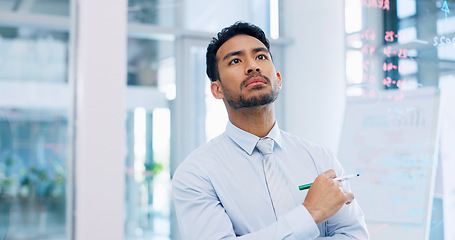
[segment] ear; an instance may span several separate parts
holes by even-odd
[[[217,99],[223,99],[224,97],[222,90],[221,84],[219,80],[212,82],[211,83],[211,91],[213,96]]]
[[[281,90],[282,85],[282,81],[281,74],[277,71],[276,73],[278,81],[278,85]]]

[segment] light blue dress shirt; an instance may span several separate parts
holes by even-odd
[[[339,212],[326,221],[317,225],[308,211],[302,204],[308,191],[300,191],[297,186],[313,182],[318,175],[330,169],[334,169],[339,177],[345,174],[339,162],[331,152],[322,147],[296,137],[280,130],[277,122],[267,136],[273,139],[275,143],[273,154],[291,189],[295,207],[282,216],[275,216],[270,197],[268,193],[262,163],[263,156],[255,147],[259,138],[238,128],[229,122],[224,133],[191,153],[178,168],[173,177],[173,194],[176,213],[181,236],[184,240],[253,239],[261,240],[274,239],[360,239],[365,240],[369,239],[364,220],[363,213],[355,200],[349,205],[344,205]]]

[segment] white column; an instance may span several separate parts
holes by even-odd
[[[283,77],[283,95],[286,105],[286,130],[297,135],[326,146],[336,152],[341,130],[345,104],[345,42],[344,21],[344,1],[331,0],[325,1],[281,1],[281,8],[280,14],[282,37],[292,39],[293,43],[286,47],[285,53]]]
[[[76,89],[75,138],[75,199],[74,235],[76,240],[124,239],[124,213],[125,185],[124,181],[125,139],[126,46],[127,9],[127,0],[77,0],[76,58],[76,70],[75,85]]]
[[[444,239],[455,239],[455,229],[451,227],[455,222],[455,217],[453,213],[455,212],[455,184],[453,180],[453,171],[455,168],[455,124],[454,126],[455,118],[455,112],[453,105],[455,102],[455,76],[450,76],[440,80],[441,97],[440,101],[441,121],[441,126],[440,130],[441,138],[440,153],[441,165],[438,167],[442,169],[442,181],[443,197]]]

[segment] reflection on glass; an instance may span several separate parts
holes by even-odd
[[[6,12],[26,14],[40,14],[62,16],[69,16],[69,10],[70,0],[38,0],[28,1],[6,0],[0,0],[0,12]]]
[[[153,123],[154,121],[153,130],[153,142],[155,143],[153,147],[154,157],[154,164],[152,170],[155,175],[153,186],[153,193],[154,197],[153,210],[155,213],[154,225],[155,225],[154,231],[156,236],[161,236],[166,237],[170,236],[170,211],[171,207],[170,205],[171,199],[170,166],[170,138],[171,128],[170,124],[171,122],[169,109],[158,109],[153,110]]]
[[[127,110],[127,147],[126,170],[126,210],[125,231],[126,239],[170,239],[170,175],[169,171],[170,151],[170,110],[166,108],[160,108],[153,103],[136,101],[140,107]],[[162,98],[175,99],[175,61],[174,42],[148,39],[128,38],[128,84],[129,88],[155,89],[160,90],[150,94],[166,93]]]
[[[434,37],[432,44],[438,47],[437,54],[439,59],[444,60],[455,61],[455,34],[454,36],[455,30],[455,17],[448,17],[450,18],[439,19],[437,22],[437,28],[438,36]]]
[[[280,34],[279,27],[279,1],[277,0],[270,0],[270,37],[273,39],[278,39]]]
[[[70,0],[44,0],[24,1],[0,0],[0,13],[12,17],[6,22],[0,21],[0,93],[0,164],[0,239],[67,239],[67,219],[66,214],[68,189],[67,166],[72,146],[69,135],[71,128],[68,124],[71,110],[72,92],[67,84],[69,36],[68,31],[60,31],[48,29],[50,23],[46,22],[49,16],[58,16],[69,17],[70,7]],[[27,22],[41,27],[31,27]]]
[[[401,90],[415,90],[422,86],[422,84],[419,84],[417,78],[415,77],[408,77],[410,78],[405,78],[407,79],[407,83],[399,88]]]
[[[363,73],[362,68],[362,64],[363,58],[361,52],[357,51],[347,51],[346,54],[346,71],[347,83],[350,84],[358,84],[362,83],[362,75]]]
[[[357,32],[361,31],[362,27],[362,8],[358,1],[352,0],[346,0],[345,3],[345,29],[346,33],[350,33]]]
[[[348,86],[346,89],[346,96],[354,96],[358,97],[362,96],[363,89],[359,86]]]
[[[408,43],[412,41],[417,39],[417,31],[416,27],[412,26],[414,27],[404,28],[400,29],[398,32],[398,36],[400,36],[400,38],[398,38],[398,42],[402,44],[404,43]]]
[[[447,17],[449,18],[438,19],[437,22],[437,34],[439,35],[450,34],[455,32],[455,17]]]
[[[149,113],[144,108],[137,108],[132,112],[128,113],[127,129],[128,139],[128,146],[126,182],[127,187],[126,202],[126,239],[169,239],[170,235],[170,174],[169,170],[170,152],[170,113],[169,109],[162,109],[158,108]]]
[[[145,39],[129,38],[128,41],[128,74],[127,79],[128,85],[135,86],[143,86],[156,87],[161,91],[165,93],[168,99],[175,99],[175,62],[174,43],[171,41],[162,41]]]
[[[412,16],[416,14],[416,0],[398,0],[397,3],[397,15],[400,19]]]
[[[67,76],[68,42],[68,33],[64,32],[56,32],[40,29],[0,27],[0,81],[27,81],[50,82],[66,82]]]
[[[444,60],[455,61],[455,49],[453,45],[452,46],[448,45],[446,45],[438,47],[438,57],[440,60]],[[453,39],[455,42],[455,37]]]
[[[402,76],[407,76],[412,74],[416,74],[418,71],[418,65],[415,61],[408,59],[400,59],[399,62],[399,67],[400,65],[399,71]]]
[[[455,30],[455,17],[448,14],[447,7],[451,5],[444,5],[445,1],[421,1],[409,0],[387,1],[391,8],[379,8],[370,1],[353,1],[349,0],[344,3],[346,8],[347,56],[349,51],[357,50],[363,57],[362,65],[357,64],[357,68],[363,68],[364,74],[362,79],[365,83],[365,75],[368,79],[375,78],[378,86],[383,89],[414,89],[418,87],[438,86],[440,74],[448,72],[454,73],[455,49],[455,40],[454,36]],[[364,10],[363,21],[356,21],[362,25],[357,31],[352,30],[351,16],[359,16]],[[349,75],[353,75],[352,63],[347,59],[348,84],[354,83]],[[357,46],[358,38],[362,39],[362,45]],[[375,35],[365,35],[374,31]],[[377,24],[382,22],[386,24]]]
[[[66,221],[66,176],[67,169],[66,165],[68,154],[68,117],[66,111],[0,109],[0,224],[0,239],[26,239],[65,239]]]
[[[128,0],[128,21],[131,23],[137,23],[157,25],[167,27],[175,27],[175,18],[177,10],[177,0]]]

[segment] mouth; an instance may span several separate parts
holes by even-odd
[[[260,85],[264,85],[268,83],[268,82],[264,77],[260,76],[255,76],[247,79],[243,85],[246,88],[251,86],[251,87]]]

